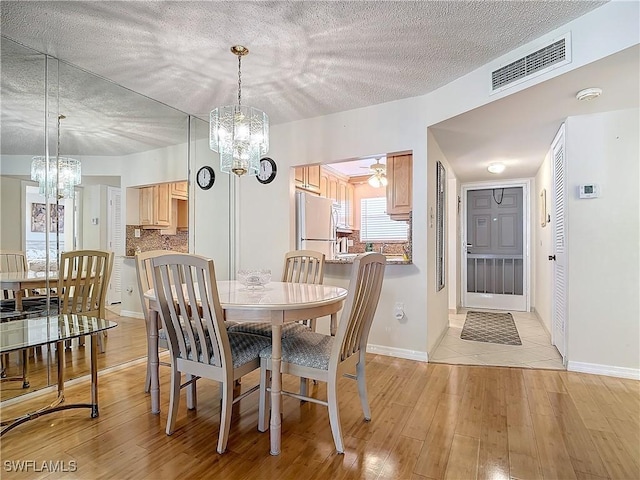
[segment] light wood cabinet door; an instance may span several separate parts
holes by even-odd
[[[170,188],[170,184],[161,184],[153,187],[156,191],[156,224],[169,226],[171,223],[171,207]]]
[[[166,228],[170,226],[171,222],[171,207],[170,184],[162,184],[149,187],[141,188],[139,197],[140,225],[149,228]]]
[[[320,165],[309,165],[311,166],[294,167],[296,188],[305,190],[316,193],[321,193],[321,170]]]
[[[408,220],[412,207],[412,154],[404,154],[400,155],[388,155],[386,172],[388,181],[387,191],[387,213],[393,220]]]
[[[141,188],[139,192],[139,207],[140,225],[145,226],[152,225],[153,221],[154,202],[154,198],[153,187],[147,187],[145,188]]]
[[[329,197],[329,188],[328,186],[329,182],[329,178],[327,174],[323,173],[322,172],[320,179],[320,195],[327,198]]]
[[[329,179],[329,193],[328,198],[335,200],[333,201],[337,201],[338,197],[338,180],[336,177],[330,176]]]
[[[354,215],[355,207],[354,203],[355,193],[355,187],[351,184],[347,184],[346,191],[346,223],[348,227],[354,227],[355,223]]]
[[[182,200],[188,200],[188,184],[187,180],[182,182],[175,182],[171,184],[171,198],[174,198]]]

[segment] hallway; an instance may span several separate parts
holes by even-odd
[[[522,312],[511,312],[522,342],[521,346],[499,344],[462,340],[460,336],[465,320],[467,310],[463,309],[460,313],[449,315],[449,329],[429,358],[429,362],[463,365],[483,365],[564,370],[561,357],[557,350],[550,342],[550,337],[534,313]]]

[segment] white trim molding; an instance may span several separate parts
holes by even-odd
[[[144,319],[144,314],[141,312],[132,311],[126,310],[121,310],[119,317],[120,316],[125,317],[129,317],[139,319]]]
[[[368,344],[367,347],[367,353],[378,354],[393,357],[424,362],[428,362],[428,357],[427,352],[416,351],[385,346]]]
[[[631,379],[640,380],[640,369],[605,365],[569,361],[567,365],[567,371],[585,373]]]

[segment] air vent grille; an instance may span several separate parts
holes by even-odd
[[[492,72],[492,89],[495,90],[510,84],[518,80],[531,75],[544,69],[563,62],[567,59],[567,54],[566,37],[555,42]]]

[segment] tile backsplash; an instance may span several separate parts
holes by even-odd
[[[134,256],[137,248],[142,252],[152,250],[164,250],[175,251],[184,253],[188,253],[188,231],[179,230],[175,235],[162,235],[158,229],[143,229],[137,225],[126,225],[126,256]],[[138,238],[135,237],[135,229],[140,229],[141,236]]]

